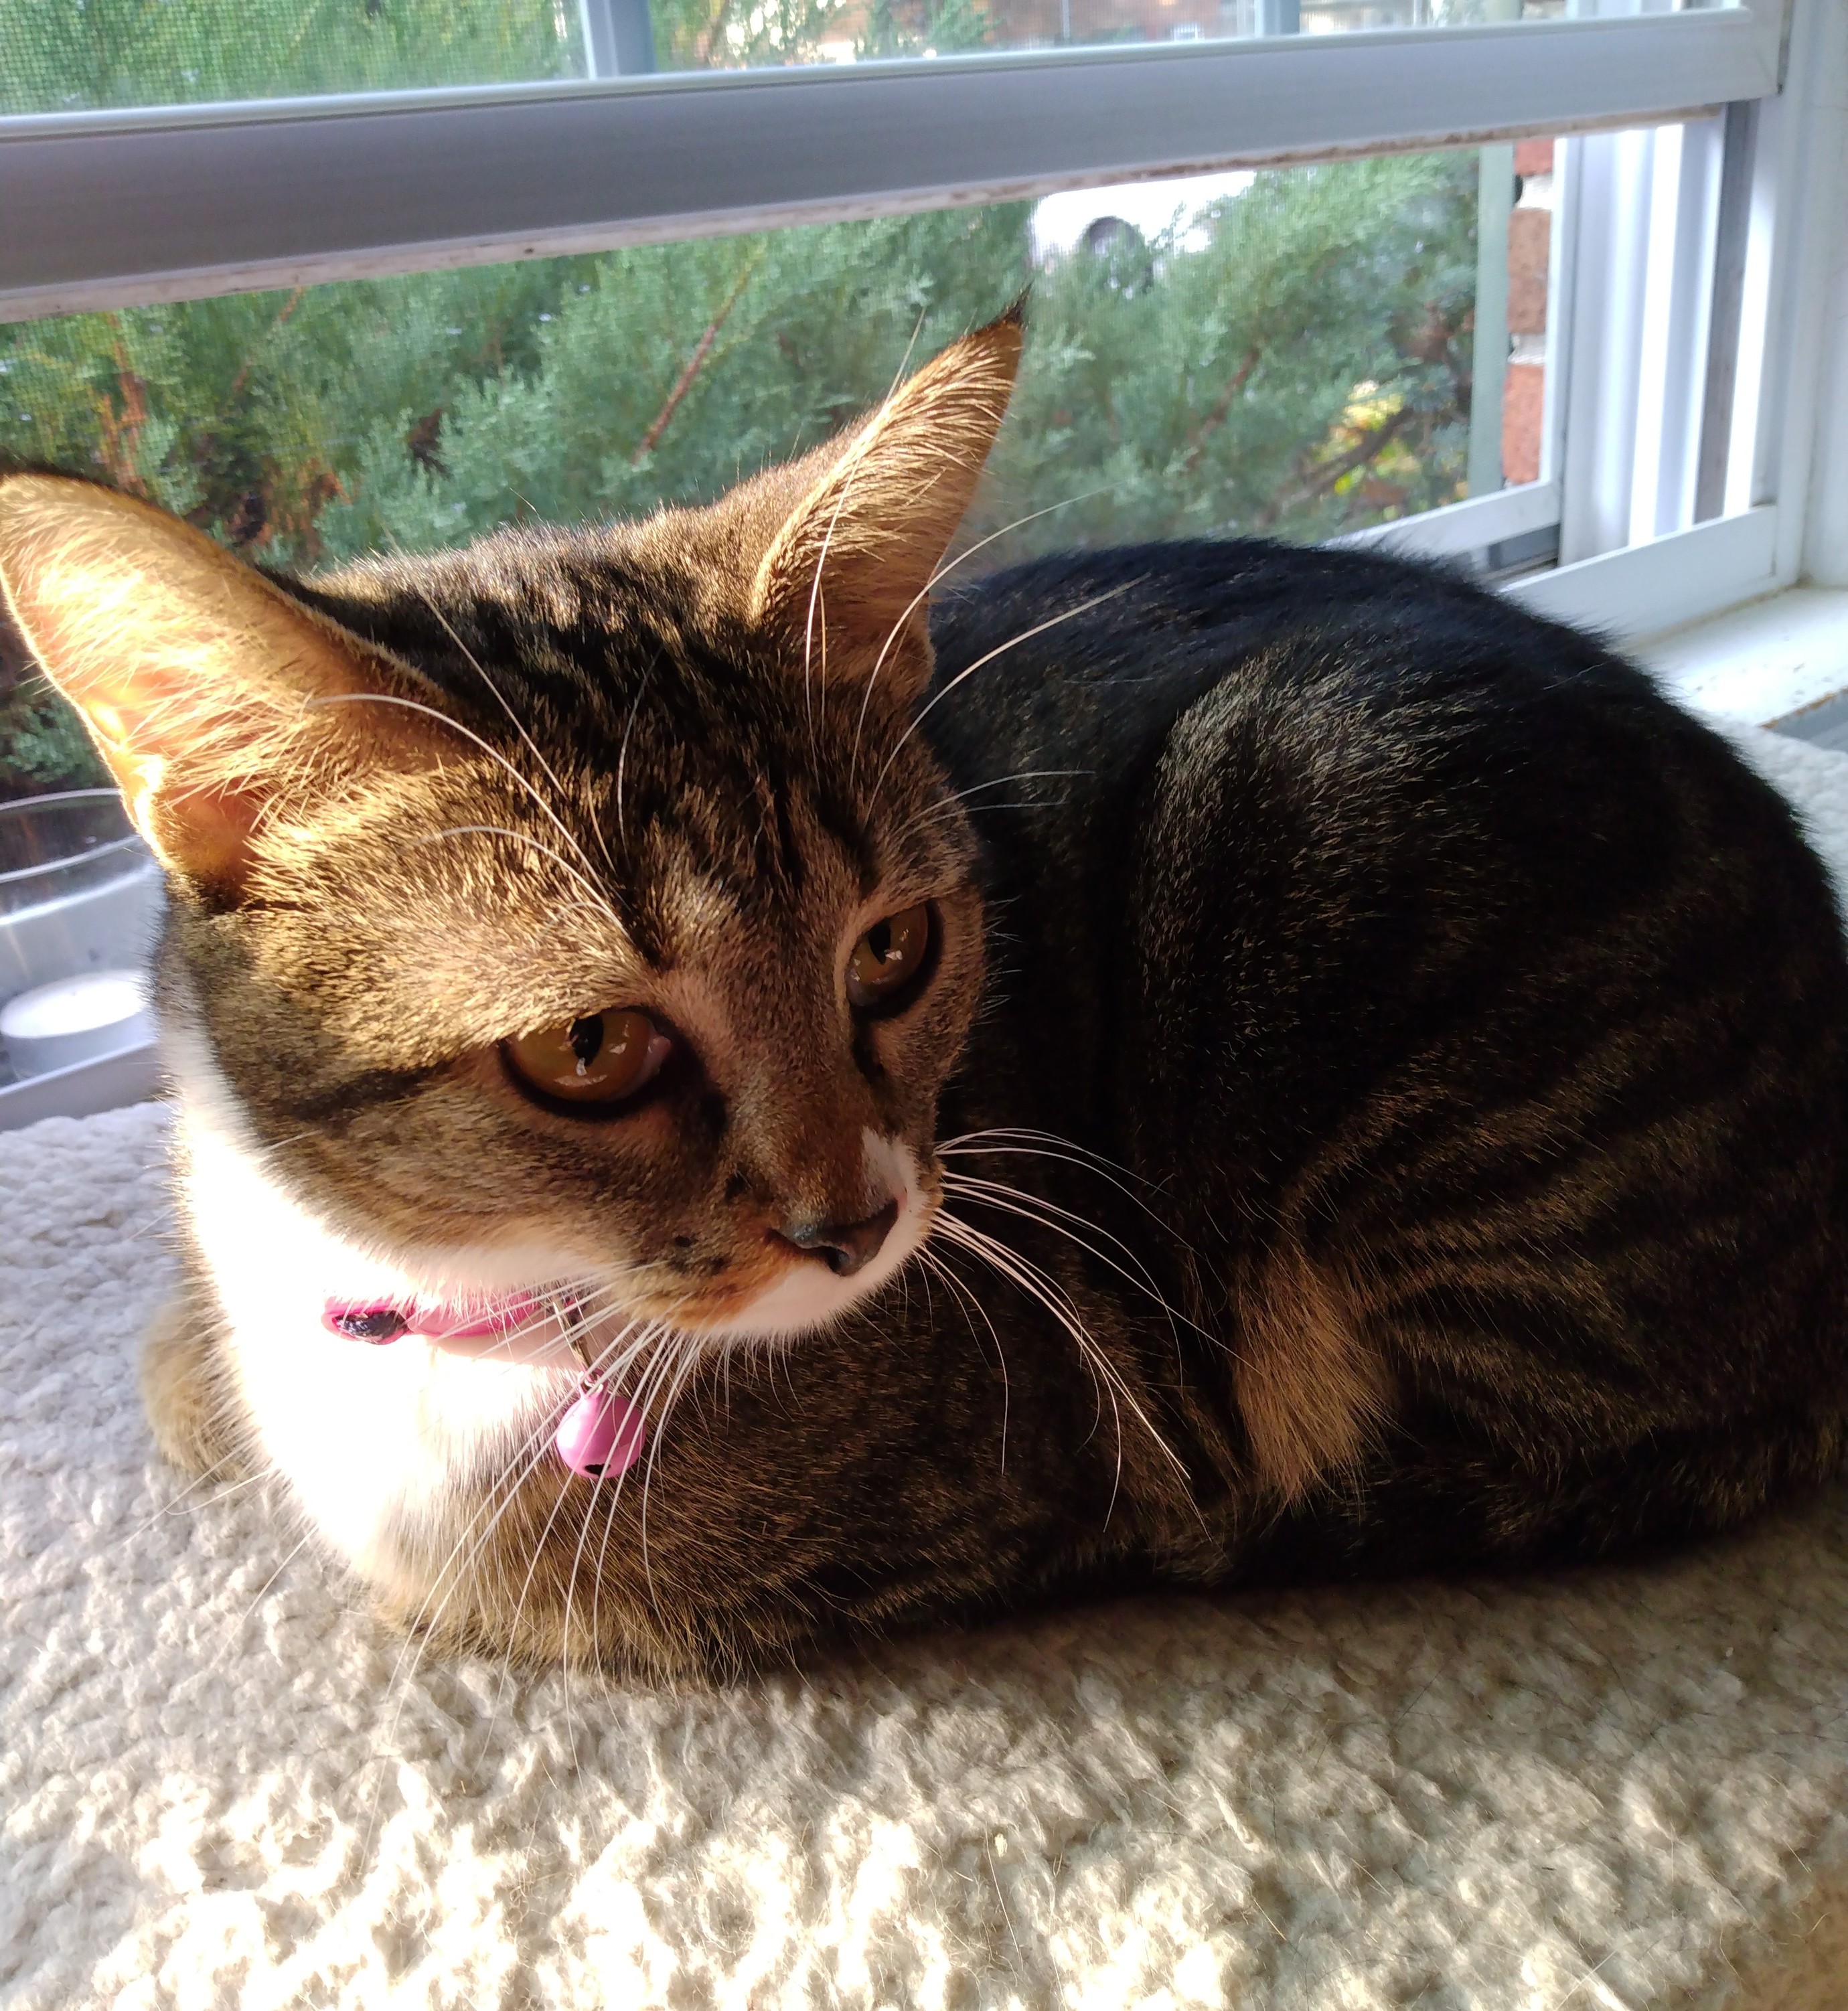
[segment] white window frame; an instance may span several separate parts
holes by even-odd
[[[1684,315],[1679,331],[1703,355],[1643,354],[1640,385],[1612,388],[1596,380],[1610,342],[1613,295],[1629,293],[1622,312],[1635,315],[1650,278],[1636,261],[1570,247],[1572,282],[1562,302],[1563,440],[1560,567],[1512,583],[1506,590],[1538,611],[1634,642],[1798,584],[1848,585],[1848,11],[1836,0],[1793,0],[1781,92],[1754,105],[1730,105],[1704,192],[1717,230],[1682,234],[1678,246],[1654,247],[1699,268],[1710,311]],[[1671,484],[1673,461],[1710,520],[1649,537],[1648,510]],[[1638,390],[1681,405],[1654,433],[1636,424]],[[1692,304],[1686,269],[1665,274],[1665,287]],[[1615,143],[1606,138],[1575,144],[1582,157]],[[1639,459],[1651,440],[1661,458],[1650,468]],[[1630,197],[1653,200],[1640,183]]]
[[[472,262],[1013,198],[1146,176],[1672,119],[1778,89],[1780,0],[1617,18],[967,56],[0,119],[0,320]]]
[[[0,321],[1008,198],[1144,177],[1401,149],[1573,134],[1557,151],[1542,478],[1358,536],[1435,558],[1473,559],[1555,533],[1568,562],[1504,586],[1535,610],[1635,640],[1794,584],[1848,585],[1848,0],[1748,0],[1742,5],[1595,18],[1602,0],[1572,0],[1565,21],[738,73],[0,119]],[[0,1094],[0,1129],[50,1112],[98,1110],[155,1091],[151,1048]],[[647,55],[639,0],[581,0],[606,31],[588,38],[600,69]],[[1618,383],[1604,382],[1613,316],[1636,328]],[[1625,255],[1617,222],[1647,204],[1647,261]],[[1470,458],[1477,473],[1499,465],[1486,418]],[[1482,331],[1477,352],[1486,372],[1506,342],[1497,324]],[[1266,25],[1289,26],[1293,0],[1263,0]],[[1650,537],[1693,497],[1699,522]],[[1643,146],[1636,130],[1673,124],[1675,139]],[[1484,162],[1483,190],[1500,187],[1501,159]],[[1622,198],[1586,194],[1602,175]]]
[[[1571,133],[1557,217],[1544,478],[1358,536],[1436,557],[1479,554],[1557,525],[1566,563],[1507,587],[1536,610],[1634,638],[1810,577],[1848,580],[1848,337],[1842,327],[1841,187],[1848,116],[1848,10],[1839,0],[1792,0],[1597,17],[1597,0],[1573,0],[1573,17],[1549,22],[1018,53],[0,119],[0,321],[1020,197],[1131,178]],[[1698,348],[1675,358],[1680,417],[1645,427],[1640,490],[1636,397],[1600,384],[1600,332],[1613,313],[1643,311],[1622,242],[1580,243],[1584,189],[1630,129],[1704,122],[1713,162],[1700,197],[1726,208],[1719,232],[1682,230],[1667,283],[1700,302]],[[1711,442],[1723,404],[1732,457],[1723,516],[1615,550],[1609,523],[1631,531],[1670,449],[1681,481]],[[1736,369],[1705,339],[1737,323]],[[1818,382],[1826,368],[1836,390],[1818,436]],[[1705,432],[1675,434],[1692,411]]]

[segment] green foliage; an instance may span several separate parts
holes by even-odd
[[[1075,254],[1034,275],[1024,205],[909,216],[96,315],[0,329],[0,457],[91,472],[162,504],[262,563],[311,566],[381,547],[451,545],[525,516],[571,522],[712,498],[742,475],[814,443],[882,396],[903,369],[1032,287],[1029,341],[1016,401],[970,529],[999,533],[983,566],[1061,544],[1243,532],[1309,539],[1454,499],[1465,462],[1475,221],[1475,155],[1403,157],[1266,173],[1192,232]],[[254,0],[0,0],[7,109],[557,73],[575,68],[576,8],[543,0],[303,0],[290,12]],[[841,27],[842,0],[656,0],[663,64],[763,60],[813,51]],[[0,796],[94,779],[87,752],[42,691],[24,682],[0,701]],[[991,30],[981,0],[878,0],[853,14],[863,53],[978,45]]]
[[[919,358],[1006,306],[1026,281],[1024,213],[1018,208],[942,213],[610,253],[576,281],[541,334],[537,365],[462,387],[444,418],[438,459],[418,464],[401,450],[402,412],[372,433],[348,500],[327,508],[319,525],[329,552],[354,554],[396,539],[410,548],[462,541],[497,525],[527,516],[565,521],[644,511],[660,503],[707,500],[756,468],[814,445],[888,390],[910,352]]]
[[[1195,251],[1161,242],[1068,260],[1034,290],[1031,345],[984,508],[992,522],[1063,505],[995,550],[999,558],[1061,544],[1199,535],[1270,534],[1307,542],[1458,499],[1467,455],[1469,357],[1474,301],[1475,157],[1431,155],[1264,173],[1243,196],[1217,205],[1208,243]]]
[[[397,457],[410,465],[433,450],[448,404],[468,386],[532,371],[547,325],[582,262],[565,260],[255,294],[0,329],[0,455],[95,473],[162,504],[251,555],[283,563],[312,563],[322,554],[319,517],[341,497],[382,421],[396,428]]]
[[[576,6],[545,0],[0,0],[0,113],[20,113],[550,78],[582,73]]]
[[[111,780],[73,710],[40,678],[34,675],[0,697],[0,800],[57,791],[105,785]]]

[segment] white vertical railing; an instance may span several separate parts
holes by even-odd
[[[1472,498],[1494,493],[1503,486],[1503,395],[1508,352],[1508,240],[1514,192],[1514,147],[1506,142],[1483,146],[1479,155],[1478,230],[1467,484]]]
[[[1716,116],[1674,126],[1594,136],[1567,142],[1574,282],[1560,337],[1568,353],[1565,432],[1571,444],[1562,468],[1561,562],[1570,563],[1686,529],[1715,509],[1702,507],[1703,487],[1718,489],[1711,429],[1729,408],[1731,436],[1722,458],[1728,514],[1766,497],[1750,487],[1770,285],[1768,230],[1754,254],[1749,226],[1743,257],[1718,258],[1728,148],[1742,144],[1742,123]],[[1718,299],[1726,344],[1722,354],[1712,345]]]
[[[587,76],[592,79],[652,74],[657,67],[649,0],[579,0],[579,15]]]
[[[1637,493],[1632,508],[1633,542],[1689,528],[1695,521],[1714,294],[1714,252],[1723,152],[1724,122],[1715,117],[1664,130],[1657,135],[1651,239],[1650,297],[1647,311],[1642,376],[1643,418],[1639,425]]]
[[[1561,564],[1569,564],[1619,549],[1631,541],[1644,322],[1649,272],[1654,133],[1645,130],[1586,137],[1565,143],[1572,157],[1569,195],[1576,215],[1575,280],[1569,324],[1560,333],[1572,350],[1564,432],[1570,445],[1561,472]]]

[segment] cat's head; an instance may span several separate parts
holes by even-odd
[[[974,1013],[982,977],[981,917],[969,831],[915,723],[930,673],[927,598],[1004,411],[1020,343],[1012,317],[952,346],[840,440],[700,509],[579,532],[507,532],[454,554],[379,560],[305,585],[263,577],[173,518],[92,484],[33,474],[0,482],[0,575],[12,614],[49,676],[80,710],[174,890],[167,1019],[182,1084],[225,1105],[295,1197],[354,1244],[383,1252],[436,1290],[596,1277],[624,1313],[725,1335],[790,1334],[828,1320],[889,1276],[925,1233],[936,1198],[935,1108]]]

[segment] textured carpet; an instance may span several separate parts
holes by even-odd
[[[135,1335],[162,1285],[162,1113],[148,1106],[0,1136],[0,1991],[15,2006],[1216,2006],[1555,2011],[1736,2005],[1822,2011],[1848,2005],[1848,1496],[1684,1555],[1548,1577],[1109,1604],[969,1633],[931,1634],[722,1692],[661,1693],[418,1663],[368,1620],[340,1575],[290,1539],[258,1490],[190,1494],[152,1458],[134,1389]],[[1761,737],[1753,755],[1803,803],[1819,844],[1848,861],[1848,759]]]

